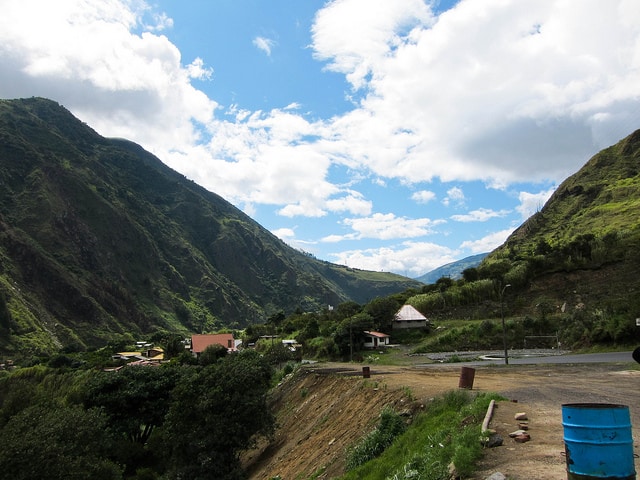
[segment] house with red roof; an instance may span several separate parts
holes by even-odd
[[[372,331],[364,331],[364,335],[365,339],[363,346],[365,348],[377,348],[387,346],[389,345],[390,337],[389,335],[380,332]]]
[[[197,357],[209,346],[217,344],[227,348],[228,353],[229,352],[237,351],[237,346],[232,333],[222,333],[220,334],[200,334],[192,335],[191,340],[191,351],[193,355]]]

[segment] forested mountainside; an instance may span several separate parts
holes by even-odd
[[[0,351],[11,353],[15,351],[47,352],[57,348],[81,349],[100,345],[123,334],[143,335],[158,331],[195,332],[209,331],[226,326],[239,327],[262,320],[279,311],[310,310],[350,300],[360,303],[421,284],[396,274],[355,270],[317,260],[288,246],[224,199],[195,184],[137,145],[123,139],[105,139],[54,101],[40,98],[0,101],[0,326]]]

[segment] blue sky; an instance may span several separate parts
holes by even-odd
[[[532,213],[541,208],[558,184],[577,170],[594,154],[640,127],[640,2],[625,0],[472,0],[432,2],[417,0],[183,0],[58,0],[0,0],[0,98],[42,96],[54,99],[105,136],[129,138],[149,150],[173,168],[231,202],[289,244],[325,260],[364,269],[388,271],[416,277],[446,263],[495,248]]]

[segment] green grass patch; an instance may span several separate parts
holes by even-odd
[[[404,432],[393,439],[388,447],[374,458],[354,468],[340,478],[344,480],[402,480],[406,479],[419,480],[444,480],[450,478],[449,465],[453,463],[459,475],[464,478],[472,474],[478,460],[482,457],[481,432],[481,424],[490,400],[500,398],[494,394],[483,394],[477,395],[464,390],[455,390],[433,400],[426,408]],[[362,444],[369,442],[369,438],[375,436],[379,427],[364,439]]]

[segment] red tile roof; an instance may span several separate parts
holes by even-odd
[[[195,353],[200,353],[205,350],[208,346],[216,344],[222,345],[222,346],[231,350],[235,350],[235,344],[233,335],[229,333],[224,333],[222,334],[205,334],[193,335],[191,338],[191,350]]]
[[[383,338],[390,337],[389,335],[382,333],[374,331],[366,331],[363,333],[379,338]]]

